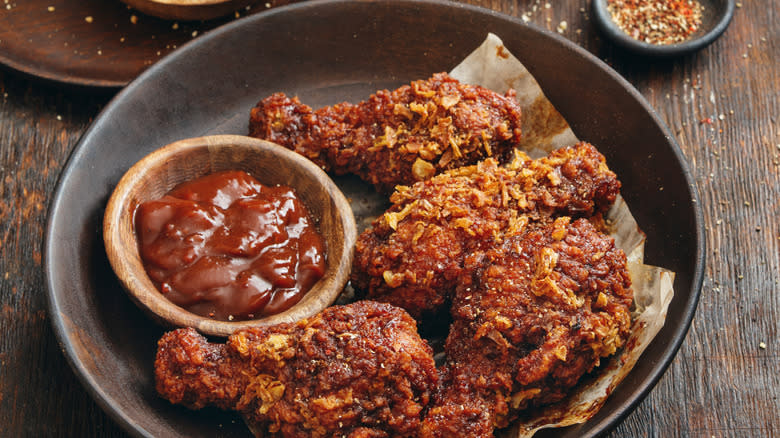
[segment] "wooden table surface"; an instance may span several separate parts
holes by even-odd
[[[670,60],[641,59],[620,51],[602,38],[590,17],[590,0],[468,0],[477,4],[518,17],[526,16],[534,24],[561,34],[604,60],[633,83],[666,122],[689,161],[702,200],[706,229],[707,258],[704,285],[694,322],[675,360],[653,391],[609,437],[741,437],[780,436],[780,242],[780,63],[780,2],[773,0],[740,0],[729,29],[719,40],[696,54]],[[0,437],[78,436],[126,436],[125,432],[96,405],[74,374],[59,347],[48,316],[42,268],[42,246],[48,205],[65,161],[92,120],[117,90],[95,90],[64,86],[0,69],[0,329]]]

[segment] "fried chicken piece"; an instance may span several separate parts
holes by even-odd
[[[403,310],[384,303],[361,301],[348,305],[330,307],[315,316],[296,323],[247,329],[234,333],[225,344],[212,344],[192,329],[181,329],[167,333],[159,340],[155,369],[157,391],[167,400],[196,409],[209,405],[242,413],[252,429],[263,436],[304,437],[408,437],[417,436],[424,410],[431,399],[438,380],[431,348],[418,334],[415,321]]]
[[[611,355],[626,342],[631,324],[630,309],[633,298],[625,254],[614,246],[614,239],[598,231],[586,218],[569,223],[570,217],[561,217],[543,225],[535,225],[488,251],[473,272],[473,284],[458,288],[452,304],[453,322],[445,346],[447,361],[442,372],[442,388],[424,421],[421,437],[492,437],[494,428],[506,427],[521,410],[562,400],[584,375],[599,365],[601,358]]]
[[[451,299],[457,284],[470,281],[469,258],[479,258],[483,252],[510,236],[519,232],[528,224],[546,220],[555,215],[586,217],[605,210],[613,203],[621,187],[616,175],[608,169],[604,157],[590,144],[580,143],[572,147],[556,150],[548,156],[534,161],[520,151],[507,166],[501,166],[492,158],[475,165],[449,171],[409,187],[400,186],[391,197],[392,207],[358,237],[351,279],[353,286],[370,299],[388,302],[404,308],[417,318],[436,311]]]
[[[306,156],[325,169],[339,174],[353,173],[372,184],[381,192],[389,193],[398,184],[411,184],[447,170],[469,165],[490,156],[502,160],[507,159],[521,138],[521,111],[512,91],[502,95],[482,87],[463,84],[445,73],[439,73],[426,80],[418,80],[392,91],[381,90],[358,104],[342,103],[316,110],[282,93],[276,93],[260,101],[250,112],[249,135],[275,142]]]

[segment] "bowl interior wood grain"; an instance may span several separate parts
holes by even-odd
[[[129,169],[119,182],[107,204],[103,225],[103,235],[108,258],[117,276],[134,301],[157,320],[169,327],[193,327],[202,333],[217,336],[227,336],[236,330],[246,327],[296,321],[314,314],[331,304],[343,290],[350,272],[354,244],[357,232],[351,208],[340,190],[324,172],[310,161],[297,154],[270,142],[237,135],[218,135],[177,141],[149,154]],[[282,185],[292,187],[308,209],[326,243],[327,268],[324,275],[300,301],[284,312],[261,318],[244,321],[221,321],[191,313],[168,300],[158,291],[146,273],[140,255],[134,224],[134,214],[138,206],[144,202],[159,199],[180,184],[222,170],[243,170],[267,186]]]

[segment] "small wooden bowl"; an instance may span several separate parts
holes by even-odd
[[[237,135],[219,135],[178,141],[161,148],[145,157],[126,172],[112,193],[105,210],[103,229],[105,246],[109,261],[122,285],[137,304],[164,325],[175,327],[194,327],[204,335],[227,336],[239,329],[254,326],[296,321],[314,314],[333,303],[345,286],[350,272],[357,231],[353,213],[348,202],[340,190],[324,171],[304,157],[271,142]],[[159,198],[181,183],[221,170],[244,170],[266,185],[285,185],[293,188],[307,207],[325,241],[326,247],[327,268],[325,274],[304,296],[301,301],[282,313],[254,320],[240,321],[219,321],[191,313],[168,300],[156,288],[148,276],[141,261],[134,225],[135,210],[143,202]]]
[[[186,21],[203,20],[207,20],[229,15],[250,5],[257,2],[257,0],[121,0],[126,4],[135,9],[143,13],[160,18]]]

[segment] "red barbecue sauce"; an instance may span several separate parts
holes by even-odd
[[[282,186],[270,187],[263,185],[247,173],[240,171],[223,171],[181,184],[161,199],[142,203],[135,212],[135,223],[142,260],[149,276],[164,296],[174,303],[194,313],[220,320],[245,320],[281,312],[295,304],[323,276],[326,266],[323,239],[318,233],[305,207],[291,188]]]

